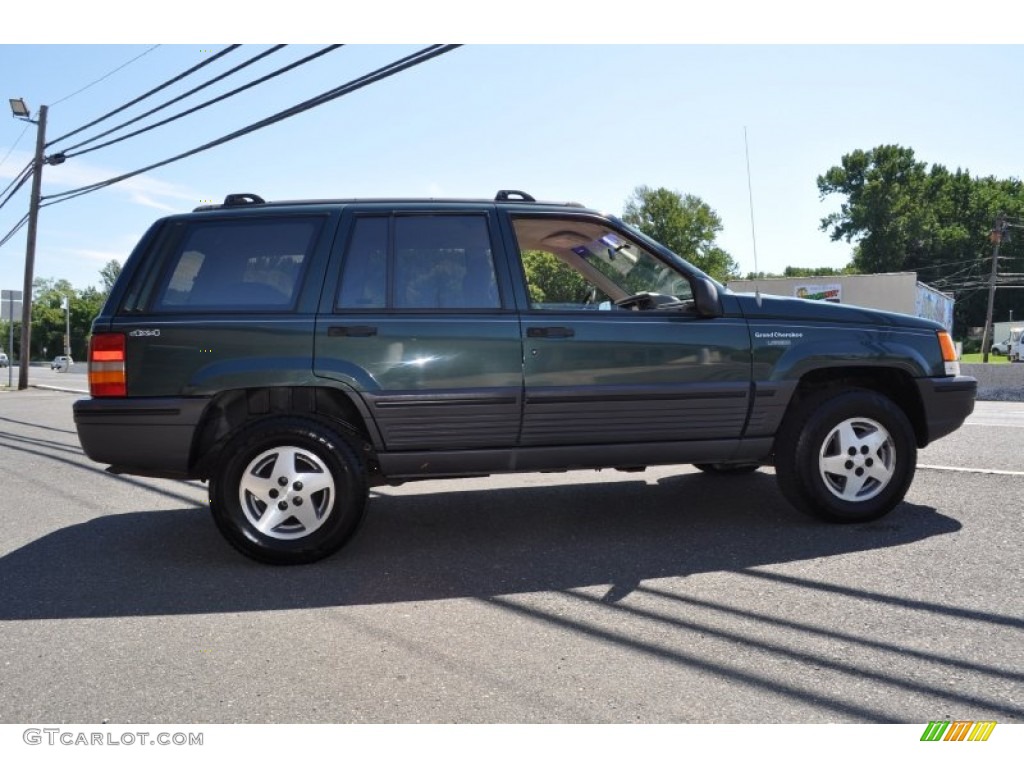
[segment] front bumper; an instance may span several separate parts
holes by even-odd
[[[190,458],[195,435],[209,398],[89,398],[76,401],[73,406],[74,418],[80,442],[87,456],[94,461],[111,465],[111,472],[173,478],[189,477]]]
[[[938,377],[916,380],[923,408],[926,428],[926,438],[922,447],[958,429],[973,411],[977,389],[977,379],[966,376]]]

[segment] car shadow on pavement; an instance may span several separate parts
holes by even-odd
[[[822,524],[798,514],[780,496],[770,473],[727,478],[688,473],[649,483],[644,480],[520,488],[394,494],[388,487],[371,499],[363,529],[345,549],[322,562],[296,567],[265,566],[240,556],[223,541],[205,507],[109,515],[55,531],[0,558],[0,620],[19,620],[260,611],[505,595],[610,584],[605,599],[613,603],[647,579],[739,569],[909,544],[959,530],[961,524],[929,507],[905,503],[877,523],[843,526]]]

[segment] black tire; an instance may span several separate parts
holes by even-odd
[[[270,564],[297,564],[313,562],[336,552],[354,535],[364,514],[368,490],[367,474],[356,445],[357,437],[310,419],[284,416],[265,419],[245,428],[223,451],[224,459],[210,479],[210,507],[218,529],[233,546],[248,557]]]
[[[700,463],[692,465],[703,472],[714,475],[739,475],[752,473],[759,469],[760,465],[755,463]]]
[[[776,471],[780,490],[793,505],[804,513],[830,522],[855,523],[870,521],[885,515],[902,501],[913,479],[916,468],[916,439],[909,421],[901,409],[885,396],[870,390],[853,389],[842,391],[825,391],[811,396],[801,403],[786,417],[775,443]]]

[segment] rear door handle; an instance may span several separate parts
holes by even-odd
[[[556,326],[554,327],[529,327],[527,330],[527,336],[531,338],[566,338],[573,337],[575,333],[574,329],[570,327],[564,327]]]
[[[328,337],[368,337],[377,335],[377,328],[373,326],[360,326],[329,326],[327,332]]]

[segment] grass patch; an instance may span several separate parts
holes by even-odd
[[[960,359],[960,362],[965,363],[983,363],[983,353],[977,353],[963,354]],[[1009,362],[1006,356],[995,355],[989,354],[989,364],[1005,364]]]

